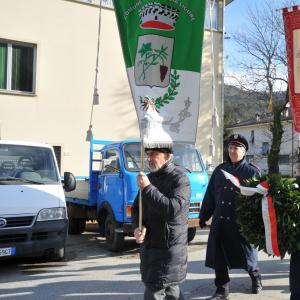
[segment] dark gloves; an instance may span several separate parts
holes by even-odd
[[[199,224],[201,229],[202,228],[203,228],[207,226],[206,221],[202,219],[201,218]]]

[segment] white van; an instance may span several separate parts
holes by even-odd
[[[0,259],[6,259],[10,257],[30,257],[45,256],[51,260],[60,260],[64,258],[66,241],[68,229],[68,223],[65,198],[63,188],[67,191],[72,191],[75,187],[75,177],[69,172],[64,173],[63,187],[60,177],[56,159],[52,146],[46,144],[15,141],[8,141],[0,140]]]

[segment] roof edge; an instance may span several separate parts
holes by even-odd
[[[227,5],[234,1],[235,0],[225,0],[225,5]]]

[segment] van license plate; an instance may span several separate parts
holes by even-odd
[[[7,256],[12,256],[16,255],[16,248],[14,247],[11,247],[7,248],[0,248],[0,257]]]

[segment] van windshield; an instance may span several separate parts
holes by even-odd
[[[0,184],[57,184],[59,180],[53,155],[51,150],[47,148],[31,146],[7,144],[0,144]]]
[[[200,155],[193,145],[180,143],[175,143],[173,147],[173,151],[174,153],[173,157],[173,161],[176,165],[184,168],[189,171],[196,172],[203,172],[203,164]],[[124,155],[125,167],[128,171],[135,172],[140,171],[141,165],[141,160],[140,149],[141,147],[139,142],[130,143],[124,144],[123,149]],[[145,171],[149,171],[146,158],[146,153],[145,155],[145,161],[144,165],[145,167]]]

